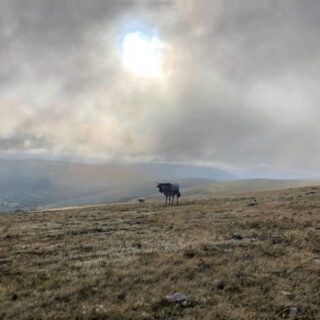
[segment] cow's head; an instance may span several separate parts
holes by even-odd
[[[157,188],[158,188],[160,193],[162,193],[162,185],[163,184],[159,183],[157,184]]]

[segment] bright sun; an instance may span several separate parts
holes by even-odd
[[[148,37],[144,34],[139,32],[135,32],[126,34],[122,42],[122,59],[123,65],[131,71],[135,75],[139,77],[151,79],[152,78],[163,78],[163,45],[158,38],[154,37]]]

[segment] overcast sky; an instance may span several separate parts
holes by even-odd
[[[263,0],[194,0],[161,1],[81,0],[0,0],[0,156],[18,156],[63,158],[113,160],[140,160],[218,164],[222,166],[243,169],[266,166],[276,169],[312,172],[320,174],[320,89],[320,0]]]

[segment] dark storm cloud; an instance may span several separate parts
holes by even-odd
[[[1,150],[32,152],[38,149],[47,153],[91,156],[109,159],[153,159],[173,161],[194,161],[217,162],[241,168],[265,165],[277,168],[320,171],[320,148],[315,141],[320,132],[316,121],[319,117],[318,104],[320,97],[317,87],[320,75],[320,44],[317,40],[320,27],[320,2],[311,0],[233,1],[81,1],[77,0],[59,1],[36,1],[0,0],[0,99],[3,124],[0,130],[0,146]],[[169,58],[168,75],[160,81],[137,81],[123,68],[119,54],[119,42],[124,33],[135,28],[149,29],[157,34],[166,47],[165,53]],[[312,153],[313,157],[305,159],[305,153]]]

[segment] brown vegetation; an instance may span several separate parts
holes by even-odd
[[[217,199],[181,201],[181,206],[165,208],[161,202],[150,202],[134,204],[117,204],[41,212],[9,214],[0,215],[0,318],[11,319],[280,319],[320,319],[320,222],[319,218],[320,188],[312,187],[250,194]],[[180,292],[187,296],[187,304],[169,303],[164,297],[175,292]]]

